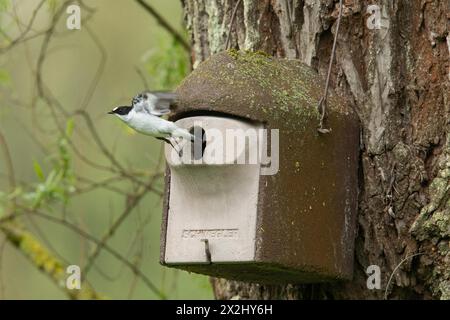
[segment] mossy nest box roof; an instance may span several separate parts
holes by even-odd
[[[191,111],[208,111],[225,113],[251,120],[256,120],[266,124],[270,127],[283,128],[288,134],[291,130],[298,131],[302,126],[315,121],[318,125],[319,117],[317,106],[324,89],[323,79],[311,68],[297,60],[278,59],[259,52],[243,52],[231,50],[214,55],[198,66],[181,84],[176,90],[180,98],[178,114]],[[330,92],[328,98],[328,114],[330,125],[334,118],[342,116],[351,117],[356,121],[356,116],[343,99]]]
[[[249,167],[236,165],[170,166],[166,176],[166,188],[162,232],[161,262],[166,265],[204,274],[233,279],[272,283],[291,282],[316,282],[352,278],[355,220],[357,209],[359,137],[358,119],[343,99],[330,91],[328,99],[328,117],[325,126],[333,130],[328,134],[318,134],[319,114],[316,108],[324,87],[324,81],[314,70],[296,60],[276,59],[263,54],[228,51],[214,55],[197,67],[176,90],[179,101],[172,119],[187,127],[194,118],[201,117],[210,124],[221,123],[224,128],[240,120],[239,125],[279,129],[278,172],[273,175],[261,175],[258,169],[249,174]],[[216,237],[209,239],[212,263],[204,263],[200,240],[189,237],[196,232]],[[250,214],[256,217],[243,227],[232,223],[237,213],[239,218]],[[224,225],[202,225],[204,219],[219,216]],[[240,261],[238,247],[245,241],[249,241],[246,246],[246,258]],[[202,258],[189,260],[190,250]],[[178,260],[177,252],[183,255],[184,260]],[[181,232],[188,230],[187,237],[183,238]],[[252,191],[247,192],[246,185],[252,186]],[[217,238],[228,233],[230,238]],[[233,253],[227,255],[221,253],[226,250]],[[175,224],[180,228],[173,232]],[[216,259],[226,256],[231,259]]]

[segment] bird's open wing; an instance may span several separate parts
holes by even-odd
[[[174,103],[177,98],[176,94],[172,92],[151,92],[147,95],[149,95],[149,101],[152,97],[153,95],[153,99],[154,103],[149,103],[150,111],[151,114],[158,116],[162,116],[162,115],[170,113],[170,108]]]
[[[136,111],[144,111],[152,115],[157,116],[161,116],[170,113],[170,108],[174,103],[176,99],[176,94],[168,92],[145,92],[140,95],[142,97],[136,101],[135,105]]]

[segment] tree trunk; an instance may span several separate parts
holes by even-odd
[[[448,0],[375,0],[381,10],[381,28],[370,28],[373,16],[367,9],[375,1],[363,0],[345,0],[337,44],[336,59],[332,70],[331,87],[337,92],[347,97],[361,118],[361,170],[358,220],[353,281],[342,283],[295,285],[259,285],[221,279],[212,279],[215,295],[218,299],[382,299],[391,274],[393,274],[387,293],[388,299],[429,298],[450,299],[450,179],[449,66],[450,36],[448,32],[449,6]],[[244,0],[239,3],[230,37],[230,46],[242,50],[260,50],[277,57],[298,59],[314,68],[325,77],[327,72],[339,9],[339,0]],[[185,19],[192,43],[192,60],[194,68],[212,54],[224,50],[233,10],[238,1],[224,0],[183,0]],[[367,268],[372,264],[381,268],[381,289],[370,290],[367,286]]]

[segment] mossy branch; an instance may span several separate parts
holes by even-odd
[[[60,288],[65,292],[70,299],[78,300],[85,299],[103,299],[104,297],[95,292],[93,288],[85,281],[81,283],[81,289],[68,289],[66,286],[66,270],[67,266],[53,255],[46,247],[41,244],[39,240],[16,221],[6,221],[0,224],[0,229],[5,235],[7,240],[15,247],[39,270],[45,274]]]

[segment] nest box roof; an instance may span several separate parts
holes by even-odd
[[[278,59],[259,52],[244,52],[231,50],[222,52],[212,56],[197,67],[181,84],[177,89],[180,100],[176,114],[193,111],[212,111],[225,113],[266,123],[271,127],[297,128],[300,124],[314,119],[318,121],[319,117],[317,106],[323,92],[324,80],[311,68],[297,60]],[[342,98],[329,91],[328,102],[328,114],[330,118],[341,115],[347,115],[354,114]]]

